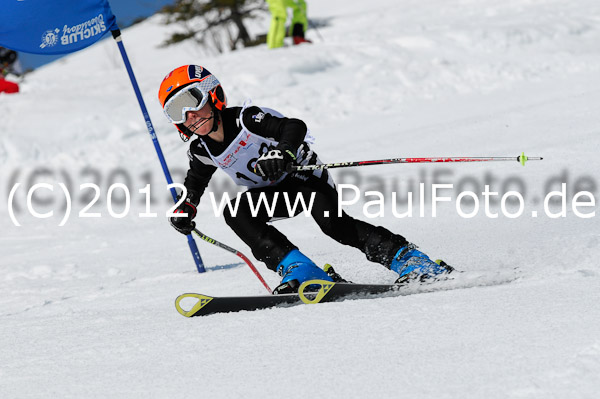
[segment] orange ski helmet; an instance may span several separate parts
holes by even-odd
[[[167,118],[171,123],[175,124],[180,133],[182,140],[187,141],[191,137],[191,133],[183,124],[185,121],[187,112],[201,109],[207,102],[216,110],[223,111],[227,105],[226,97],[223,89],[217,78],[206,69],[198,65],[184,65],[170,72],[163,80],[160,86],[158,94],[159,101]],[[214,129],[216,130],[218,119],[215,120]]]

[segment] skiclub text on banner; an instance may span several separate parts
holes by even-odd
[[[71,53],[89,46],[99,40],[107,33],[116,27],[116,19],[112,12],[107,0],[56,0],[48,1],[26,0],[4,0],[0,17],[0,46],[23,52],[50,55]]]

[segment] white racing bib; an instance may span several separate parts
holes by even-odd
[[[224,171],[238,185],[254,188],[262,187],[275,184],[284,179],[287,173],[275,182],[273,182],[254,173],[254,169],[256,162],[260,156],[275,148],[278,143],[277,141],[260,136],[251,132],[244,126],[242,117],[243,113],[249,104],[245,104],[240,114],[239,119],[242,128],[240,132],[222,154],[215,156],[210,152],[207,146],[203,142],[202,144],[217,167]],[[268,108],[261,107],[262,111],[281,118],[283,115],[276,111]],[[297,156],[300,156],[301,150],[299,148]]]

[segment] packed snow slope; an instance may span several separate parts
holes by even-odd
[[[166,48],[158,46],[173,29],[153,18],[123,31],[123,38],[160,141],[176,181],[181,181],[187,166],[186,146],[164,118],[155,96],[164,74],[186,63],[202,64],[220,78],[232,106],[247,100],[305,120],[317,140],[314,147],[324,162],[429,156],[544,156],[542,162],[466,164],[376,166],[335,171],[336,182],[357,185],[362,197],[347,212],[404,235],[432,257],[441,257],[465,272],[436,291],[396,297],[220,315],[188,319],[175,312],[174,299],[184,291],[212,295],[259,295],[267,292],[240,258],[198,239],[207,273],[197,274],[185,238],[170,228],[164,214],[170,202],[161,169],[115,44],[111,39],[28,74],[19,95],[0,95],[0,226],[0,398],[147,398],[201,397],[206,398],[356,398],[595,398],[600,387],[600,227],[597,202],[600,140],[600,3],[596,0],[570,2],[554,0],[374,0],[367,2],[330,1],[309,3],[309,16],[320,25],[306,34],[313,44],[269,50],[264,46],[220,54],[186,43]],[[332,263],[343,276],[355,282],[392,282],[395,274],[323,235],[311,219],[300,216],[274,224],[318,264]],[[201,231],[251,256],[251,252],[214,213],[207,192],[196,220]],[[424,183],[427,198],[434,182],[455,185],[439,194],[452,197],[452,202],[438,202],[436,217],[429,201],[419,210],[419,183]],[[457,194],[464,189],[479,194],[479,211],[472,219],[457,215]],[[566,182],[564,217],[550,218],[544,210],[544,196],[559,189]],[[522,214],[514,219],[502,214],[500,198],[511,190],[523,196]],[[27,188],[36,183],[51,184],[32,195],[31,207],[40,214],[55,211],[50,218],[28,217]],[[208,191],[218,194],[237,191],[220,171]],[[79,189],[86,182],[100,186],[99,199],[86,213],[101,213],[101,217],[85,218],[78,215],[94,198],[93,188]],[[60,227],[66,208],[61,182],[73,196],[72,215]],[[138,192],[151,183],[151,210],[159,217],[140,217],[146,210],[146,194]],[[252,259],[272,288],[279,278],[261,263]],[[381,191],[385,200],[383,216],[373,201],[366,191]],[[481,194],[487,184],[495,195],[487,216]],[[394,216],[407,210],[407,191],[414,192],[412,218]],[[113,183],[123,183],[131,196],[131,208],[126,211],[123,185],[108,192]],[[520,210],[513,192],[504,210],[514,215]],[[266,31],[268,16],[252,23],[253,33]],[[464,214],[475,210],[472,198],[461,201]],[[8,196],[17,184],[12,202],[16,226],[9,213]],[[549,211],[561,212],[561,202],[549,204]]]

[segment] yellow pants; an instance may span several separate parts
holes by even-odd
[[[285,25],[287,18],[287,7],[292,8],[293,14],[290,29],[297,23],[302,24],[304,30],[306,32],[308,23],[306,12],[306,4],[304,0],[266,0],[267,2],[272,16],[269,31],[267,35],[267,42],[268,48],[275,48],[282,47],[283,45],[285,34]]]

